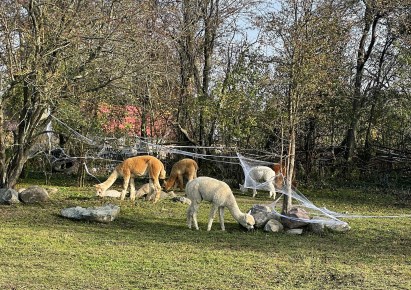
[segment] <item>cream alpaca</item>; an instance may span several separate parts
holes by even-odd
[[[223,231],[225,230],[224,221],[224,208],[227,207],[232,215],[240,224],[248,229],[253,229],[255,222],[253,216],[248,213],[243,213],[239,208],[230,187],[224,182],[210,177],[199,177],[188,182],[185,189],[187,197],[192,201],[187,211],[187,219],[188,227],[191,229],[193,222],[195,227],[198,231],[197,214],[201,200],[212,202],[212,207],[210,213],[208,222],[207,231],[210,231],[217,210],[219,210],[219,215],[221,227]]]
[[[166,174],[163,163],[155,157],[147,155],[143,156],[140,156],[129,158],[120,163],[111,174],[105,182],[95,185],[98,196],[104,196],[104,193],[116,180],[120,176],[124,178],[123,189],[121,193],[121,199],[124,200],[129,184],[130,186],[130,199],[134,202],[136,193],[134,179],[136,177],[142,177],[147,175],[149,176],[150,192],[157,192],[153,202],[156,203],[160,197],[161,191],[161,187],[158,179],[164,179]]]
[[[269,196],[275,198],[276,195],[275,186],[280,187],[282,186],[283,178],[281,171],[278,174],[272,169],[266,166],[256,166],[252,167],[248,173],[248,175],[246,171],[246,184],[250,185],[251,183],[253,186],[253,197],[255,197],[257,193],[256,186],[261,183],[264,183],[264,187],[268,189],[269,193]],[[244,186],[240,184],[240,189],[243,193],[247,190]]]

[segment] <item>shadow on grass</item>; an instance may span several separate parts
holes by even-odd
[[[139,200],[133,204],[129,200],[121,201],[117,199],[102,199],[94,196],[94,191],[81,192],[66,192],[61,196],[57,196],[49,202],[41,205],[21,205],[2,209],[3,220],[11,226],[23,227],[60,232],[69,232],[80,239],[84,237],[88,241],[104,241],[115,244],[123,244],[132,243],[138,245],[153,244],[163,247],[171,245],[209,250],[258,252],[259,253],[285,253],[292,256],[304,253],[316,252],[325,255],[333,255],[333,253],[346,253],[347,257],[360,261],[365,258],[376,259],[392,256],[402,257],[411,255],[411,239],[409,235],[410,219],[401,221],[385,220],[346,220],[352,227],[352,231],[345,233],[326,233],[325,235],[305,234],[298,236],[281,233],[277,234],[265,233],[260,229],[253,231],[247,232],[235,222],[228,211],[226,211],[226,232],[221,232],[218,217],[214,220],[211,232],[206,231],[207,221],[210,207],[208,203],[203,203],[200,208],[198,219],[200,230],[189,230],[186,224],[186,212],[187,206],[167,200],[163,200],[156,204]],[[120,216],[113,222],[106,224],[84,221],[71,220],[60,216],[60,210],[67,207],[78,206],[85,207],[100,206],[108,203],[118,204],[121,208]],[[327,191],[321,191],[306,196],[315,204],[317,198],[330,204],[346,204],[356,201],[361,205],[365,203],[373,204],[372,197],[364,193],[358,195],[354,192],[327,193]],[[241,209],[245,210],[252,204],[267,204],[271,201],[262,194],[253,200],[249,195],[240,194],[236,197]]]
[[[210,232],[206,232],[206,222],[203,218],[199,219],[200,231],[188,229],[183,211],[179,218],[168,219],[164,217],[153,218],[147,217],[139,217],[137,212],[133,218],[128,214],[119,216],[114,222],[103,224],[92,222],[70,220],[54,214],[54,218],[59,219],[58,224],[47,225],[58,230],[59,226],[69,227],[72,232],[86,235],[93,239],[104,241],[110,241],[114,244],[125,244],[133,240],[136,244],[143,245],[153,243],[162,246],[171,244],[175,247],[185,248],[188,246],[194,248],[200,247],[202,250],[239,251],[265,253],[279,253],[302,254],[314,251],[324,255],[335,255],[332,253],[343,253],[352,259],[360,261],[364,259],[383,259],[392,256],[402,257],[411,255],[410,245],[411,237],[406,233],[405,228],[409,227],[410,223],[404,225],[404,230],[399,229],[396,233],[368,220],[364,226],[357,220],[357,227],[346,233],[329,232],[324,235],[319,235],[308,233],[301,235],[290,235],[283,233],[272,234],[264,232],[260,229],[252,231],[247,231],[234,222],[226,222],[226,231],[222,232],[217,218]],[[388,220],[385,226],[389,226]]]

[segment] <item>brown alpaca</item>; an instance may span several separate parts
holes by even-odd
[[[275,181],[276,183],[277,188],[282,188],[283,185],[287,176],[286,166],[284,162],[281,166],[280,163],[274,163],[272,168],[275,172],[276,176],[278,176]],[[293,176],[292,180],[292,184],[295,188],[297,186],[297,182],[295,179],[295,170]],[[282,175],[279,174],[281,173]]]
[[[150,193],[156,192],[156,195],[154,199],[154,204],[159,200],[161,192],[161,187],[158,179],[165,179],[166,174],[163,163],[155,157],[147,155],[140,156],[128,158],[118,165],[105,182],[95,185],[97,191],[95,195],[103,196],[105,191],[114,183],[119,176],[124,178],[123,189],[121,193],[121,200],[124,200],[129,184],[130,186],[130,200],[134,201],[136,194],[134,179],[136,177],[141,177],[149,175]]]
[[[286,178],[286,167],[284,163],[282,164],[278,163],[274,163],[272,168],[274,171],[276,176],[275,183],[276,187],[281,189],[284,183],[284,179]]]
[[[171,170],[170,177],[164,181],[164,190],[168,190],[174,187],[174,185],[179,187],[182,192],[184,190],[183,177],[184,177],[189,181],[197,177],[197,173],[198,167],[197,162],[192,159],[186,158],[180,160],[174,164]]]

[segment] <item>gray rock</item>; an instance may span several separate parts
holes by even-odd
[[[19,193],[19,198],[22,202],[27,204],[44,202],[48,200],[49,198],[48,192],[43,188],[38,186],[32,186]]]
[[[310,222],[308,227],[310,231],[315,233],[317,234],[321,234],[325,232],[325,226],[323,222],[319,221],[312,221],[314,222]],[[316,217],[315,217],[311,220],[316,220]]]
[[[285,232],[288,234],[297,235],[301,235],[303,233],[303,229],[301,228],[296,228],[294,229],[290,229]]]
[[[313,223],[310,223],[309,228],[312,232],[318,233],[322,233],[327,229],[331,231],[340,232],[345,232],[350,230],[352,228],[346,222],[338,221],[331,220],[323,217],[319,217],[317,216],[312,218]]]
[[[143,185],[136,191],[136,199],[141,198],[147,195],[148,193],[149,195],[150,189],[150,185],[151,184],[147,183]]]
[[[341,223],[330,223],[332,224],[327,223],[325,224],[326,228],[330,229],[331,231],[342,232],[346,232],[350,230],[351,228],[348,224],[348,223],[343,222]]]
[[[98,196],[102,197],[106,197],[119,198],[121,196],[121,192],[117,191],[119,190],[110,189],[112,190],[107,190],[101,195]]]
[[[264,227],[264,231],[269,232],[279,232],[283,231],[283,226],[278,220],[272,219],[266,223]]]
[[[292,229],[302,227],[307,225],[309,223],[299,220],[295,220],[298,219],[304,219],[309,220],[310,218],[308,212],[303,209],[303,208],[298,207],[294,207],[289,210],[289,212],[285,215],[291,218],[282,217],[281,221],[284,226],[290,229]]]
[[[83,208],[78,206],[70,208],[62,209],[60,214],[64,217],[72,219],[81,220],[94,221],[104,223],[108,223],[114,220],[119,215],[120,211],[120,206],[109,204],[101,207],[97,207]]]
[[[278,220],[281,218],[272,210],[274,209],[267,205],[253,205],[253,206],[249,211],[250,214],[254,217],[255,223],[255,228],[263,228],[268,221],[272,219]]]
[[[190,205],[191,204],[191,200],[185,197],[182,197],[176,196],[172,198],[172,201],[177,202],[181,202],[181,203]]]
[[[173,191],[167,192],[161,191],[160,195],[160,199],[172,198],[175,197],[175,193]],[[152,195],[146,195],[145,199],[148,201],[150,201],[154,200],[155,194],[155,193],[150,194]]]
[[[5,204],[9,205],[19,203],[18,193],[16,190],[9,188],[11,189],[5,188],[0,188],[0,204]]]

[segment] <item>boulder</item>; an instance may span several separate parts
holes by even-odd
[[[275,212],[273,208],[267,205],[253,205],[253,206],[249,211],[250,214],[254,217],[255,223],[255,228],[263,228],[268,221],[272,219],[280,220],[280,219],[279,215]]]
[[[120,206],[109,204],[101,207],[97,207],[83,208],[78,206],[76,207],[66,208],[61,210],[61,216],[72,219],[81,220],[94,221],[104,223],[108,223],[114,220],[119,215],[120,211]]]
[[[292,229],[302,227],[307,225],[309,223],[299,220],[295,220],[298,219],[304,219],[309,220],[310,218],[308,212],[303,209],[304,208],[296,207],[292,207],[287,214],[284,214],[288,217],[282,217],[281,220],[282,224],[286,227],[290,229]],[[289,217],[291,218],[286,218]]]
[[[119,198],[121,196],[121,192],[117,191],[119,190],[110,189],[112,190],[107,190],[102,194],[104,195],[98,195],[102,197],[106,197]]]
[[[309,230],[315,233],[322,233],[327,229],[331,231],[340,232],[345,232],[350,230],[351,229],[348,223],[337,220],[333,220],[322,217],[321,217],[316,216],[312,218],[312,222],[309,225]]]
[[[181,202],[181,203],[190,205],[191,204],[191,200],[185,197],[182,197],[176,196],[172,198],[172,201],[177,202]]]
[[[19,203],[18,193],[16,190],[7,188],[0,188],[0,204],[7,204],[7,205]]]
[[[325,224],[326,228],[327,228],[332,231],[339,232],[346,232],[350,230],[352,228],[347,224],[349,223],[342,222],[338,222],[336,223],[327,223]]]
[[[44,202],[48,200],[49,198],[48,192],[43,188],[38,186],[32,186],[19,193],[19,198],[22,202],[27,204]]]
[[[174,191],[167,192],[161,191],[160,198],[160,199],[173,198],[176,196],[174,192]],[[155,195],[155,193],[154,193],[149,196],[150,195],[146,195],[145,200],[150,201],[154,199]]]
[[[297,228],[293,229],[290,229],[286,230],[287,235],[288,234],[295,235],[301,235],[303,233],[303,229],[301,228]]]
[[[325,232],[325,226],[324,222],[320,221],[316,221],[316,217],[315,216],[312,220],[312,222],[310,222],[308,227],[310,231],[315,233],[317,234],[321,234]]]
[[[279,232],[283,231],[283,226],[279,221],[274,219],[270,219],[265,225],[264,227],[264,231],[269,232]]]

